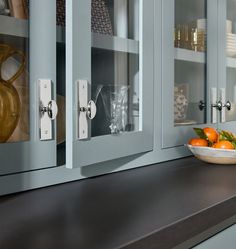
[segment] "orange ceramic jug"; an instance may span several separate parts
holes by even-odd
[[[25,67],[25,63],[26,63],[24,54],[20,51],[14,49],[6,44],[0,44],[0,143],[6,142],[13,132],[16,127],[19,120],[21,107],[20,99],[17,91],[12,84],[22,73]],[[22,61],[18,70],[11,78],[6,80],[2,79],[1,71],[2,65],[6,60],[15,55],[20,56]]]

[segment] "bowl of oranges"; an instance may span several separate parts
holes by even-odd
[[[207,127],[203,128],[194,128],[194,130],[198,136],[189,140],[188,144],[186,145],[194,155],[197,158],[201,160],[209,163],[220,164],[236,164],[236,136],[231,132],[223,130],[219,131],[212,127]]]

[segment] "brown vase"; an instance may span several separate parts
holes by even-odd
[[[25,67],[25,57],[23,53],[14,49],[8,45],[4,44],[0,44],[0,143],[6,142],[13,132],[16,127],[19,120],[21,107],[20,99],[17,91],[13,85],[13,82],[20,76],[23,71]],[[21,65],[16,73],[9,79],[2,79],[1,71],[2,65],[6,60],[15,55],[20,56],[22,60]]]

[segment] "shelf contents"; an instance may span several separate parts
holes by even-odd
[[[232,57],[236,56],[236,34],[231,33],[227,33],[227,47],[226,45],[227,56]]]
[[[128,104],[129,96],[129,85],[98,85],[93,88],[93,99],[96,105],[99,106],[98,112],[97,114],[99,119],[103,118],[105,120],[104,125],[106,124],[108,131],[109,129],[109,134],[118,134],[127,131],[129,126],[128,112],[129,102]],[[95,121],[96,124],[96,118]],[[92,125],[93,127],[93,122]]]
[[[1,68],[0,72],[2,72],[2,67],[4,63],[8,61],[8,59],[15,55],[15,56],[20,57],[21,61],[20,65],[16,72],[7,79],[5,81],[0,74],[0,107],[1,105],[0,114],[0,141],[1,143],[5,142],[9,139],[16,128],[18,124],[21,114],[21,110],[23,109],[21,104],[21,100],[18,92],[13,84],[22,74],[25,68],[26,61],[25,56],[21,51],[13,49],[13,48],[6,44],[0,44],[0,62]]]
[[[198,51],[203,52],[205,51],[206,45],[206,19],[200,19],[193,22],[192,22],[185,24],[181,24],[176,25],[175,30],[174,40],[174,44],[176,48],[182,48],[192,50],[196,52]]]
[[[187,111],[188,105],[187,93],[187,89],[188,85],[186,84],[175,84],[174,91],[174,117],[175,123],[181,123],[186,122]]]
[[[175,28],[174,40],[174,44],[176,48],[182,48],[195,51],[196,52],[205,52],[206,50],[206,40],[207,30],[206,19],[197,19],[197,20],[189,23],[183,24],[177,24]],[[236,54],[236,34],[232,34],[232,21],[228,20],[226,21],[227,41],[227,54],[230,56],[235,56]]]
[[[92,0],[92,22],[91,24],[92,32],[101,34],[110,35],[112,36],[113,34],[112,26],[107,4],[106,1],[102,0]]]
[[[8,0],[8,2],[10,10],[10,15],[13,17],[20,19],[28,19],[28,1],[26,0]]]
[[[10,11],[8,7],[7,2],[6,0],[0,0],[0,15],[9,15],[10,13]]]
[[[64,27],[65,25],[65,0],[57,0],[56,3],[57,19],[57,25],[62,26]]]
[[[113,34],[113,29],[107,1],[103,0],[92,0],[91,4],[91,14],[92,18],[91,23],[91,28],[92,32],[105,35],[109,35],[112,36]],[[57,0],[57,25],[60,26],[65,27],[65,14],[66,16],[65,9],[65,0]]]

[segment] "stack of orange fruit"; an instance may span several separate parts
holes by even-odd
[[[210,147],[220,149],[232,149],[230,150],[236,149],[236,136],[232,133],[231,132],[222,130],[223,131],[217,131],[215,128],[211,127],[206,127],[202,129],[200,128],[194,128],[194,129],[196,133],[199,137],[190,139],[188,143],[189,144],[193,146],[199,146]]]

